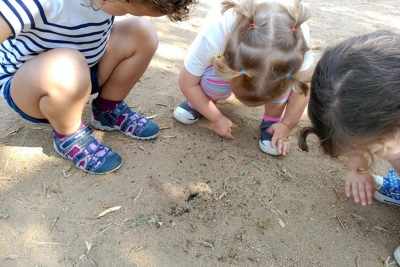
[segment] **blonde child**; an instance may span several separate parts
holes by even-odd
[[[309,134],[315,134],[320,141],[323,152],[334,157],[342,155],[347,156],[348,160],[347,166],[348,170],[345,186],[345,191],[348,198],[352,192],[355,202],[359,202],[363,205],[372,204],[373,197],[379,201],[389,204],[400,206],[400,181],[395,174],[400,171],[400,35],[389,31],[379,31],[365,35],[354,37],[344,41],[326,50],[317,65],[311,83],[311,94],[307,112],[313,126],[303,128],[300,135],[299,144],[303,150],[308,151],[306,139]],[[370,170],[374,154],[388,161],[394,169],[389,171],[387,177],[373,175]],[[400,265],[400,246],[394,254],[396,260]]]
[[[261,137],[258,145],[263,152],[274,155],[285,155],[289,152],[290,146],[288,140],[291,132],[298,122],[307,103],[308,97],[308,82],[311,75],[312,58],[309,50],[310,44],[309,29],[305,21],[310,17],[310,13],[299,1],[295,1],[290,5],[283,5],[275,1],[240,0],[240,1],[227,0],[220,3],[207,15],[203,26],[189,49],[179,76],[179,86],[187,100],[175,108],[173,115],[179,121],[185,124],[195,123],[202,115],[211,121],[214,132],[223,137],[230,139],[235,139],[231,133],[232,122],[217,109],[216,102],[229,97],[233,94],[239,100],[248,106],[265,106],[265,113],[261,123]]]
[[[198,0],[162,0],[158,1],[106,0],[39,0],[35,1],[0,1],[0,93],[11,107],[24,118],[35,123],[50,123],[53,128],[54,149],[62,156],[71,159],[78,168],[90,173],[101,174],[110,172],[119,168],[122,163],[121,157],[109,147],[103,144],[93,136],[89,127],[85,126],[82,120],[82,111],[91,94],[99,93],[92,103],[93,116],[91,123],[97,129],[110,131],[117,130],[132,138],[145,139],[155,138],[159,133],[159,127],[138,113],[130,110],[124,100],[146,69],[158,46],[158,39],[156,31],[152,24],[141,16],[160,16],[167,15],[172,21],[180,21],[187,18],[189,12]],[[137,16],[114,22],[114,16],[130,14]]]

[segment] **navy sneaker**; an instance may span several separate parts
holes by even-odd
[[[265,153],[272,155],[281,155],[278,153],[277,146],[273,147],[271,147],[271,141],[273,136],[269,133],[268,134],[267,130],[273,124],[277,122],[264,122],[263,120],[260,126],[261,132],[261,137],[259,141],[259,146],[261,150]]]
[[[60,155],[73,161],[76,167],[86,172],[96,174],[105,174],[117,170],[122,164],[122,158],[109,147],[103,144],[95,137],[91,134],[92,130],[88,127],[84,126],[72,135],[64,138],[57,138],[53,129],[53,137],[54,141],[53,144],[55,149]]]
[[[152,139],[158,136],[160,130],[157,124],[151,121],[145,117],[136,112],[132,111],[124,101],[117,105],[117,106],[114,110],[106,111],[102,111],[98,109],[96,105],[94,99],[92,102],[92,110],[94,115],[91,120],[93,127],[100,130],[112,131],[119,130],[124,134],[130,137],[138,139]]]
[[[202,115],[197,111],[189,106],[187,99],[175,108],[173,114],[174,118],[181,122],[181,123],[188,124],[192,124],[198,121],[198,119],[202,117]]]
[[[396,172],[393,170],[389,170],[387,177],[383,177],[375,175],[372,176],[374,177],[376,184],[376,189],[374,197],[377,200],[384,203],[394,205],[400,206],[400,180],[396,176]]]

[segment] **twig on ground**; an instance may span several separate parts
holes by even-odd
[[[251,160],[243,160],[239,161],[236,165],[237,166],[247,165],[249,163],[253,161]]]
[[[141,250],[148,247],[144,246],[146,247],[140,247],[137,245],[133,247],[130,252],[128,256],[128,258],[135,253],[136,253]]]
[[[354,217],[356,217],[362,220],[363,220],[365,219],[360,216],[355,214],[354,214],[350,212],[348,213]]]
[[[162,136],[163,139],[168,139],[175,138],[178,136]]]
[[[163,126],[165,127],[160,127],[160,131],[163,130],[167,129],[171,129],[171,127],[169,126]]]
[[[340,200],[342,203],[343,201],[343,200],[340,195],[335,186],[333,188],[337,196]]]
[[[375,229],[380,230],[392,235],[396,235],[394,233],[384,228],[378,226],[374,226],[374,228],[377,228]]]
[[[141,188],[138,195],[135,197],[134,197],[133,202],[134,204],[136,200],[139,199],[142,194],[143,190],[143,187],[141,187]]]
[[[49,229],[50,233],[52,232],[60,216],[60,213],[53,221],[53,222]]]
[[[91,239],[101,234],[107,230],[113,223],[113,222],[109,224],[104,227],[103,228],[101,231],[96,234],[90,237],[90,239]]]
[[[336,216],[336,217],[340,224],[343,229],[345,229],[344,225],[343,224],[338,216]]]

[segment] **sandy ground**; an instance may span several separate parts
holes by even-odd
[[[296,133],[290,138],[292,149],[287,157],[275,157],[264,154],[258,149],[259,125],[263,109],[246,107],[232,98],[217,105],[236,124],[234,141],[221,139],[210,130],[210,123],[204,119],[193,125],[182,125],[172,118],[172,109],[184,99],[177,86],[177,76],[188,46],[194,38],[213,0],[203,0],[188,22],[174,24],[163,18],[152,19],[159,32],[160,42],[159,48],[150,66],[127,100],[129,105],[149,116],[157,115],[154,119],[163,129],[159,137],[151,141],[131,140],[117,132],[105,133],[96,130],[94,134],[115,149],[124,158],[124,165],[117,172],[102,176],[90,175],[75,170],[70,162],[62,158],[52,149],[51,130],[48,126],[32,124],[21,119],[1,99],[0,131],[0,266],[30,266],[39,267],[62,266],[119,266],[183,267],[188,266],[356,266],[394,266],[392,254],[399,243],[399,209],[376,202],[367,207],[362,207],[344,196],[345,158],[333,160],[321,154],[317,146],[308,153],[298,150]],[[313,45],[330,45],[351,36],[385,28],[398,30],[400,26],[400,2],[396,0],[377,1],[309,0],[307,3],[314,14],[309,21]],[[383,175],[387,172],[388,165],[378,160],[374,172]],[[92,219],[107,208],[117,206],[122,208],[96,219]],[[84,120],[89,123],[90,109],[89,103],[84,114]],[[308,123],[305,116],[301,124]]]

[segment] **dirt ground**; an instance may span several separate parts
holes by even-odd
[[[399,243],[400,210],[377,202],[367,207],[362,207],[344,196],[344,182],[346,166],[344,157],[334,160],[321,154],[317,146],[308,153],[298,150],[296,131],[290,139],[292,150],[287,157],[275,157],[264,154],[258,149],[259,127],[263,108],[248,108],[232,98],[218,104],[220,108],[235,124],[234,141],[224,140],[211,131],[209,122],[204,119],[193,125],[182,125],[173,118],[172,111],[184,98],[177,85],[177,76],[188,46],[194,38],[213,0],[202,0],[189,21],[175,25],[164,18],[151,19],[159,31],[160,45],[152,63],[127,100],[130,106],[148,116],[157,115],[154,119],[163,129],[157,139],[150,141],[131,140],[119,133],[95,131],[93,133],[123,156],[124,164],[117,172],[102,176],[86,174],[73,168],[71,163],[58,155],[52,147],[51,130],[48,126],[32,124],[21,119],[1,100],[0,131],[0,266],[22,266],[45,267],[55,266],[122,267],[132,266],[169,267],[204,266],[312,266],[341,267],[394,266],[392,254]],[[330,45],[351,36],[385,28],[400,30],[400,4],[399,0],[371,1],[328,0],[324,1],[310,0],[306,2],[314,14],[309,21],[313,45]],[[377,174],[385,175],[389,165],[378,160],[374,169]],[[96,219],[98,215],[109,207],[121,208]],[[84,120],[89,123],[91,114],[89,103],[84,113]],[[300,124],[308,123],[305,116]]]

